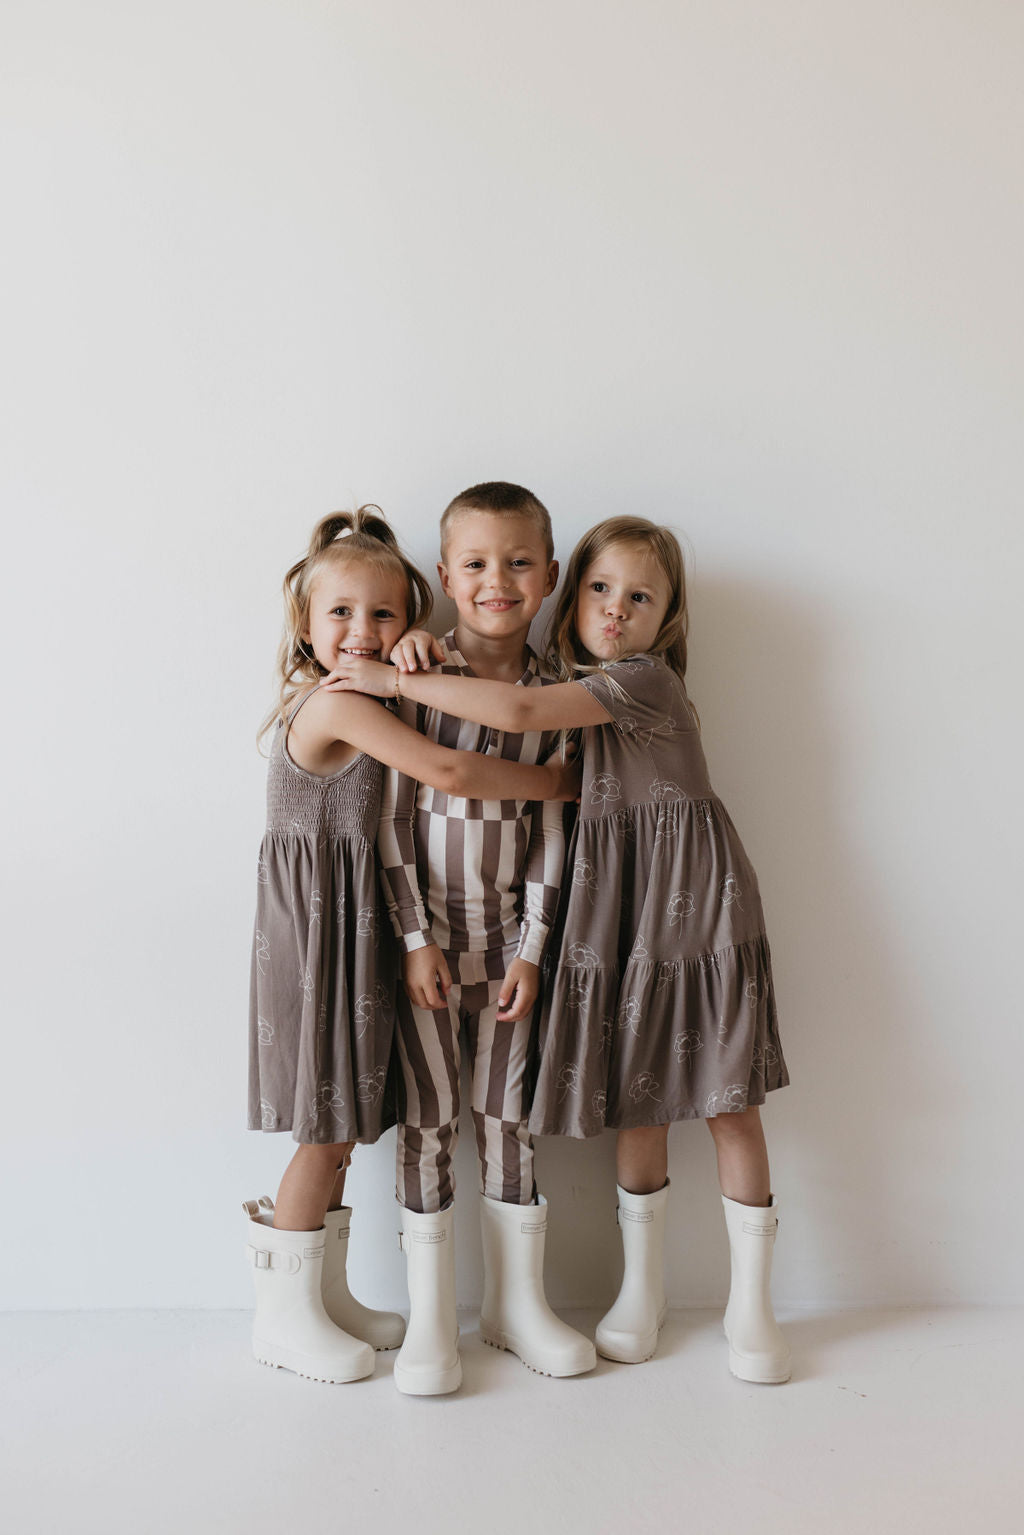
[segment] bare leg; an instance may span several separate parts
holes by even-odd
[[[337,1210],[343,1207],[346,1174],[351,1160],[351,1145],[349,1149],[341,1160],[337,1170],[334,1185],[332,1189],[328,1205],[328,1210]]]
[[[641,1195],[653,1193],[663,1188],[667,1180],[668,1170],[667,1153],[668,1125],[619,1131],[616,1146],[617,1180],[620,1187],[630,1193]]]
[[[758,1108],[752,1107],[741,1113],[725,1114],[707,1119],[707,1125],[715,1143],[721,1192],[727,1199],[756,1208],[767,1209],[771,1198],[771,1186],[767,1151]]]
[[[320,1230],[324,1223],[324,1218],[338,1181],[340,1164],[349,1156],[353,1142],[327,1145],[299,1145],[282,1178],[275,1209],[274,1226],[281,1230],[302,1231]]]

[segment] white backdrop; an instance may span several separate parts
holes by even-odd
[[[377,499],[427,569],[436,557],[436,518],[452,493],[484,477],[522,480],[552,508],[561,558],[591,522],[628,509],[681,527],[695,550],[691,678],[713,775],[760,870],[792,1082],[764,1111],[783,1216],[775,1290],[785,1306],[1024,1299],[1015,1089],[1021,1075],[1019,717],[1022,281],[1021,143],[1024,12],[1010,0],[694,0],[690,3],[182,0],[177,4],[4,0],[0,54],[5,212],[3,470],[10,701],[5,766],[5,1306],[247,1306],[240,1199],[275,1187],[292,1143],[243,1130],[248,949],[264,781],[253,733],[269,699],[282,574],[329,508]],[[612,1141],[540,1145],[540,1182],[552,1205],[548,1287],[556,1304],[605,1302],[617,1278]],[[727,1261],[708,1134],[692,1123],[672,1132],[671,1301],[698,1305],[723,1298]],[[360,1219],[352,1264],[364,1294],[400,1304],[405,1278],[394,1235],[393,1136],[356,1158],[349,1188]],[[479,1298],[475,1153],[459,1148],[460,1300]]]

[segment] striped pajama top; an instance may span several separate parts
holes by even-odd
[[[565,856],[564,809],[562,802],[482,801],[449,796],[385,768],[378,836],[382,886],[395,931],[406,953],[435,942],[443,951],[488,951],[514,946],[519,957],[539,966],[556,911]],[[405,699],[398,708],[401,719],[441,745],[527,763],[545,762],[557,749],[558,731],[503,732],[468,722]],[[447,674],[474,675],[456,646],[453,629],[440,643],[446,657],[438,670]],[[517,686],[541,686],[556,680],[541,674],[536,656],[529,648],[527,664]]]

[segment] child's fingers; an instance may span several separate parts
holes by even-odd
[[[420,667],[428,671],[433,663],[441,664],[444,660],[444,654],[436,637],[423,633],[417,637],[416,652]]]
[[[412,637],[405,637],[396,644],[391,653],[390,659],[401,671],[412,672],[418,669],[416,642]]]

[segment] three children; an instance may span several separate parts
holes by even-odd
[[[662,1254],[668,1194],[667,1131],[676,1119],[704,1117],[715,1140],[732,1261],[732,1289],[725,1319],[731,1369],[744,1380],[787,1380],[789,1352],[772,1314],[768,1286],[777,1219],[757,1105],[788,1080],[777,1031],[770,961],[754,871],[707,776],[696,717],[685,692],[687,613],[682,555],[671,532],[638,518],[614,518],[588,533],[574,552],[552,626],[559,681],[543,676],[525,641],[530,622],[557,579],[547,512],[526,490],[498,482],[462,493],[442,518],[441,583],[458,608],[457,626],[438,647],[442,666],[431,672],[382,665],[392,645],[400,667],[415,668],[428,642],[416,636],[316,652],[326,674],[319,696],[352,701],[355,688],[389,699],[427,747],[472,749],[495,763],[530,765],[558,756],[559,731],[582,727],[584,783],[580,813],[563,873],[561,780],[545,807],[434,788],[419,762],[386,775],[379,846],[387,901],[405,954],[395,1037],[403,1090],[397,1183],[409,1269],[410,1324],[395,1372],[398,1388],[417,1395],[453,1391],[461,1380],[454,1309],[452,1152],[457,1134],[460,1034],[463,1027],[472,1070],[472,1109],[482,1170],[485,1283],[480,1335],[546,1373],[571,1376],[594,1366],[594,1345],[553,1316],[542,1292],[544,1201],[535,1193],[531,1131],[582,1136],[617,1128],[618,1192],[625,1270],[620,1296],[597,1330],[597,1350],[606,1357],[635,1363],[652,1356],[665,1312]],[[553,929],[542,998],[536,1090],[527,1105],[531,1018],[545,946]]]

